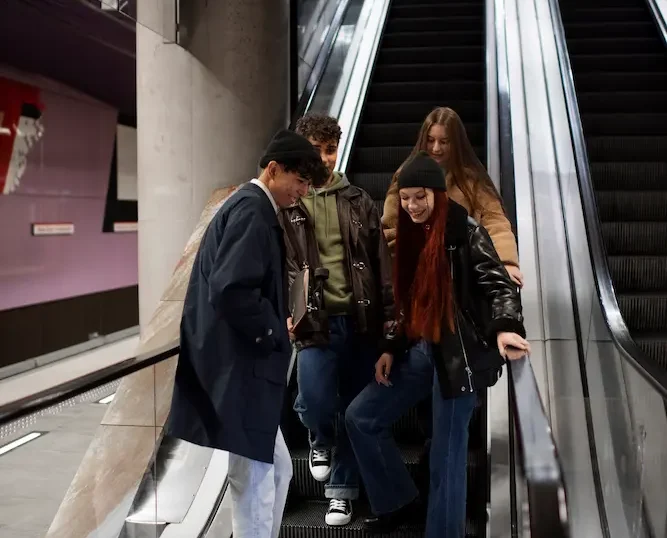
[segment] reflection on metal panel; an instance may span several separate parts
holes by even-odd
[[[184,519],[196,496],[211,459],[214,450],[169,437],[165,437],[158,450],[155,463],[157,482],[147,475],[142,483],[131,511],[126,520],[126,526],[136,524],[179,523]]]

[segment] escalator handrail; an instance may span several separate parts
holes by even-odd
[[[172,342],[156,349],[127,359],[120,362],[60,383],[36,393],[0,405],[0,427],[57,405],[95,389],[178,355],[180,351],[180,343]]]
[[[570,536],[566,498],[563,474],[551,428],[540,395],[535,376],[528,355],[518,360],[508,361],[508,370],[510,378],[511,396],[510,400],[516,424],[521,452],[521,466],[527,484],[530,513],[531,535],[536,536],[550,536],[554,538],[565,538]]]
[[[294,131],[298,119],[305,115],[310,107],[326,69],[330,56],[349,6],[351,0],[340,0],[329,29],[328,30],[318,53],[315,63],[293,114],[289,128]]]
[[[667,373],[646,355],[635,342],[621,313],[612,281],[604,244],[597,203],[591,176],[587,151],[567,46],[559,7],[558,0],[548,0],[554,25],[556,47],[560,66],[561,80],[565,98],[578,178],[579,187],[594,279],[603,316],[613,341],[622,356],[663,398],[667,398]]]

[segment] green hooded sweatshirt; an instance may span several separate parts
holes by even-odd
[[[328,315],[344,315],[352,313],[352,293],[337,209],[335,192],[350,185],[345,175],[335,171],[330,185],[317,189],[311,187],[309,193],[301,199],[304,205],[314,222],[321,264],[329,270],[329,279],[325,281],[324,294],[325,304]]]

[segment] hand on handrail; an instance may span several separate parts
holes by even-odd
[[[530,343],[519,335],[519,334],[507,332],[499,332],[497,336],[497,344],[500,355],[507,360],[517,360],[526,355],[529,355],[531,350]]]

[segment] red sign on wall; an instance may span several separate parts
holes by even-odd
[[[33,146],[43,136],[43,127],[40,120],[44,106],[40,98],[40,90],[30,85],[0,77],[0,194],[8,194],[16,189],[25,170],[28,155]]]

